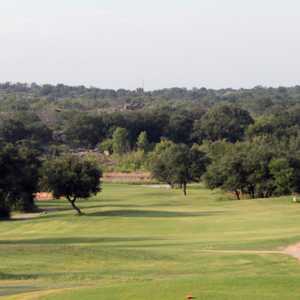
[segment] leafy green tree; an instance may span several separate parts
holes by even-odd
[[[144,152],[148,152],[150,147],[150,144],[149,144],[147,132],[143,131],[143,133],[142,131],[138,137],[137,144],[138,149]]]
[[[18,193],[17,197],[18,201],[16,207],[25,212],[30,212],[36,210],[35,199],[35,194],[39,191],[40,169],[41,167],[40,152],[33,147],[29,147],[25,144],[21,144],[18,148],[20,163],[18,167],[18,172],[17,177],[14,182],[14,184],[18,189]]]
[[[11,209],[17,208],[23,211],[27,212],[35,210],[34,195],[38,191],[39,173],[40,164],[39,155],[34,149],[23,146],[25,145],[18,146],[10,144],[2,144],[0,152],[0,171],[1,175],[0,180],[0,215],[8,216]]]
[[[187,175],[186,165],[187,157],[186,149],[185,149],[171,142],[170,144],[163,142],[163,145],[157,147],[154,152],[152,158],[151,164],[150,166],[153,177],[157,179],[162,182],[165,182],[173,187],[177,184],[180,185],[184,184],[186,188],[187,180],[184,179]]]
[[[23,113],[15,113],[11,118],[2,120],[0,126],[0,136],[5,142],[10,143],[16,143],[22,140],[29,140],[37,143],[43,146],[49,144],[52,140],[52,131],[44,124],[42,122],[35,114]]]
[[[174,144],[173,142],[163,141],[157,145],[152,155],[150,167],[153,176],[161,182],[165,182],[173,187],[176,185],[182,187],[185,196],[187,193],[187,184],[191,182],[199,181],[204,172],[205,172],[207,161],[205,154],[195,147],[196,148],[191,149],[187,146],[183,144]]]
[[[200,182],[207,168],[207,167],[210,163],[210,159],[202,149],[198,145],[194,144],[189,151],[189,173],[190,181],[195,182]]]
[[[246,158],[247,152],[240,145],[235,145],[227,148],[227,152],[223,153],[222,157],[216,155],[212,164],[208,167],[204,178],[209,188],[215,189],[219,187],[227,191],[233,191],[236,195],[237,199],[240,199],[240,193],[247,188],[247,184],[248,174],[244,167],[244,163]]]
[[[280,195],[287,194],[291,193],[293,184],[294,176],[294,171],[289,162],[286,158],[280,158],[276,159],[272,159],[269,165],[271,175],[273,176],[275,183],[276,188],[276,192]]]
[[[192,114],[193,113],[182,110],[184,111],[178,111],[172,112],[170,116],[168,125],[165,131],[165,136],[171,140],[176,143],[182,143],[189,144],[190,142],[190,134],[188,133],[192,132],[194,119]]]
[[[128,132],[125,128],[117,127],[113,134],[113,152],[120,155],[125,153],[128,152],[129,148],[128,139]]]
[[[271,140],[279,139],[279,140],[287,137],[296,135],[298,130],[297,125],[295,128],[295,124],[291,124],[292,118],[284,112],[279,115],[274,115],[262,116],[256,119],[254,124],[251,124],[248,128],[246,133],[249,140],[253,140],[259,138],[263,138]]]
[[[246,160],[244,162],[244,169],[249,173],[248,180],[248,192],[253,199],[257,197],[262,198],[266,198],[272,196],[276,188],[274,181],[274,179],[271,174],[269,166],[272,159],[276,158],[277,155],[273,148],[272,144],[257,140],[259,141],[252,143],[246,143],[248,149],[247,154]]]
[[[115,171],[128,173],[138,171],[147,171],[148,169],[148,157],[143,151],[139,150],[137,151],[132,151],[122,155],[122,156],[118,157],[117,163],[116,164],[114,168]]]
[[[236,106],[227,104],[223,104],[212,107],[200,120],[195,122],[194,126],[193,135],[194,138],[201,142],[203,139],[207,139],[211,141],[223,140],[224,139],[230,142],[235,142],[243,139],[245,132],[249,125],[253,123],[253,120],[248,111],[242,109]]]
[[[113,154],[113,140],[111,139],[105,139],[104,141],[100,143],[98,147],[101,152],[103,153],[107,151],[111,154],[112,152]]]
[[[43,168],[43,186],[48,188],[56,198],[65,197],[69,202],[73,208],[80,216],[82,213],[80,209],[76,204],[76,201],[80,198],[84,199],[88,198],[92,195],[94,195],[101,191],[101,182],[102,172],[92,161],[73,155],[69,155],[56,158],[45,162]]]
[[[24,123],[18,120],[10,119],[6,120],[1,121],[0,129],[0,135],[2,139],[3,140],[8,143],[15,143],[18,141],[23,140],[29,137],[29,133],[24,124]]]
[[[252,139],[259,136],[261,137],[274,136],[277,130],[277,125],[276,118],[273,116],[269,116],[265,117],[261,117],[255,120],[255,123],[250,125],[247,130],[247,134],[248,138]]]
[[[97,144],[105,138],[105,126],[101,117],[97,116],[92,116],[84,114],[79,114],[70,120],[66,125],[64,131],[68,144],[74,147],[94,148]]]
[[[42,121],[38,115],[32,112],[23,112],[21,113],[15,113],[13,118],[23,123],[27,131],[27,135],[28,135],[27,139],[34,141],[43,145],[48,145],[51,141],[52,143],[52,137],[53,133],[51,129]]]

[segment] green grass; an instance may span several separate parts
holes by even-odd
[[[251,300],[256,299],[299,299],[300,291],[300,264],[293,258],[280,254],[248,252],[244,250],[261,251],[275,250],[300,241],[300,204],[291,204],[291,199],[287,197],[265,200],[221,201],[224,197],[221,192],[212,192],[198,186],[192,186],[186,199],[180,192],[141,186],[109,184],[104,186],[104,191],[96,197],[78,204],[87,215],[80,217],[76,216],[67,203],[61,200],[39,203],[43,207],[51,208],[51,212],[34,219],[0,222],[0,299],[79,300],[135,300],[146,299],[182,300],[190,292],[198,299],[212,299],[216,300],[235,299]]]

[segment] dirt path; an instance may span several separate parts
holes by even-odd
[[[11,220],[27,220],[37,218],[43,215],[43,212],[40,212],[36,213],[19,213],[11,216]]]
[[[297,243],[297,244],[289,246],[282,251],[283,254],[289,255],[299,260],[300,262],[300,243]]]
[[[275,251],[269,250],[271,251],[265,250],[229,250],[200,250],[200,252],[207,253],[214,253],[231,254],[287,254],[282,251]]]
[[[282,250],[269,250],[271,251],[265,250],[260,250],[262,251],[256,250],[201,250],[199,251],[205,253],[209,253],[236,254],[276,254],[287,255],[291,256],[295,258],[300,262],[300,243],[296,243],[298,244],[288,246]]]
[[[166,184],[154,184],[150,185],[151,184],[147,185],[143,185],[143,187],[151,188],[155,188],[159,189],[162,188],[171,189],[171,186]]]

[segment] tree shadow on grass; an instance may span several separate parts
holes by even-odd
[[[67,237],[65,238],[49,238],[35,239],[13,240],[0,240],[0,245],[43,245],[54,244],[52,245],[81,244],[96,244],[117,243],[137,242],[154,241],[160,241],[161,239],[154,238],[140,237],[130,237],[126,238],[120,237]]]
[[[161,203],[149,205],[150,204],[114,204],[106,203],[95,205],[90,205],[87,203],[80,203],[79,201],[78,206],[83,210],[93,209],[114,208],[137,208],[158,207],[174,207],[179,205],[176,202],[174,205],[167,203],[165,204]],[[41,207],[42,211],[43,212],[47,213],[56,212],[71,211],[75,210],[73,208],[68,206],[60,207],[50,206],[46,206],[48,207]]]
[[[98,209],[105,208],[130,208],[145,207],[146,205],[145,206],[141,205],[120,204],[120,205],[115,204],[113,205],[109,204],[93,205],[84,204],[79,202],[78,205],[81,209],[95,209],[100,208]],[[75,210],[71,207],[58,208],[54,207],[46,207],[45,206],[44,211],[49,212],[68,211],[72,211]]]
[[[0,288],[0,297],[16,295],[17,294],[21,294],[27,292],[35,292],[40,290],[35,287],[27,286],[5,286],[7,287]]]
[[[85,216],[92,217],[132,217],[165,218],[178,218],[199,217],[212,216],[220,214],[221,214],[225,211],[213,211],[191,212],[181,212],[167,211],[145,210],[114,210],[112,211],[95,212],[93,213],[88,214]]]
[[[37,279],[38,277],[38,275],[32,274],[14,274],[0,273],[0,280],[30,280]],[[5,288],[13,288],[10,286],[6,286]],[[2,287],[0,286],[0,290],[4,288]]]

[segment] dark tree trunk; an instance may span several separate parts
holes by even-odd
[[[20,207],[22,211],[26,213],[35,212],[37,211],[37,206],[35,205],[34,198],[33,194],[29,193],[23,193],[21,196],[21,207]]]
[[[183,190],[184,196],[187,196],[187,184],[185,181],[182,186],[183,186]]]
[[[235,190],[235,195],[236,193],[237,200],[241,200],[240,196],[240,192],[237,190]]]
[[[0,205],[0,220],[3,219],[9,219],[10,217],[10,209],[8,207]]]
[[[9,200],[10,194],[8,193],[3,199],[1,196],[0,201],[0,220],[3,219],[9,219],[10,217],[11,212],[11,208],[9,204]]]
[[[268,198],[272,197],[273,194],[275,189],[269,189],[269,190],[266,195],[266,198]]]
[[[67,197],[68,200],[75,211],[77,211],[78,215],[82,215],[82,214],[81,210],[77,207],[75,203],[77,199],[75,196],[72,200],[70,197]]]
[[[248,190],[249,190],[250,197],[253,199],[255,198],[255,190],[253,186],[250,186]]]
[[[167,184],[172,188],[170,189],[174,189],[174,184],[170,182],[167,182]]]

